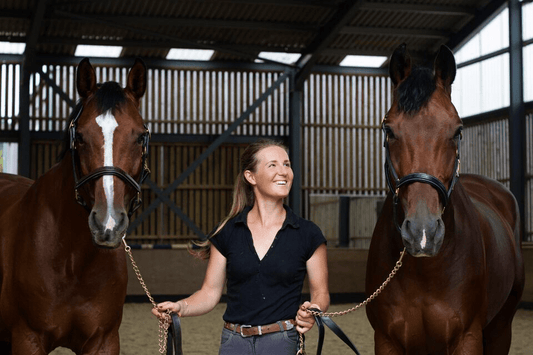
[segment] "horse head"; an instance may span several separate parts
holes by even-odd
[[[114,248],[118,247],[129,226],[129,219],[134,210],[140,203],[140,185],[149,172],[146,163],[149,133],[139,112],[139,103],[146,90],[146,66],[138,58],[128,74],[126,87],[122,88],[117,82],[97,84],[95,71],[87,58],[80,62],[77,71],[77,89],[80,96],[80,101],[70,122],[69,134],[76,194],[76,198],[89,212],[88,223],[95,245],[105,248]]]
[[[416,257],[431,257],[437,254],[444,240],[445,228],[442,216],[459,173],[459,145],[462,127],[462,122],[451,100],[451,88],[456,72],[456,66],[453,54],[445,45],[441,47],[435,59],[433,69],[411,65],[411,59],[404,44],[396,49],[391,58],[389,70],[393,86],[393,104],[382,122],[385,135],[386,161],[386,176],[389,187],[394,196],[394,205],[402,208],[404,213],[403,223],[395,222],[400,231],[403,243],[409,253]]]

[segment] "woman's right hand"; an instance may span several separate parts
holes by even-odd
[[[162,319],[166,319],[169,311],[171,313],[177,313],[181,318],[181,304],[178,300],[178,302],[174,302],[166,301],[168,302],[163,302],[158,304],[156,308],[152,308],[152,312],[157,318]]]

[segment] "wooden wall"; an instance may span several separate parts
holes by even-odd
[[[302,154],[303,217],[311,218],[311,195],[383,196],[386,190],[383,172],[384,155],[380,122],[391,102],[391,82],[387,77],[374,75],[313,73],[305,83],[302,107]],[[141,113],[154,135],[216,137],[247,109],[249,105],[281,76],[278,72],[176,69],[150,68],[148,72],[149,83],[147,92],[141,103]],[[229,195],[236,172],[238,157],[243,148],[240,144],[227,144],[220,148],[171,195],[172,199],[200,228],[204,233],[208,233],[229,208]],[[462,172],[479,173],[509,184],[507,117],[465,127],[461,154]],[[38,73],[31,77],[30,128],[33,133],[64,132],[71,108]],[[264,103],[260,105],[236,132],[235,136],[272,136],[284,139],[289,135],[288,122],[288,82],[284,81]],[[150,162],[153,181],[163,190],[206,148],[207,144],[179,142],[178,137],[175,143],[152,143]],[[194,235],[166,206],[160,205],[131,235],[141,243],[171,243],[183,241]],[[20,83],[20,63],[4,63],[0,64],[0,131],[16,133],[18,127],[17,91],[13,89]],[[31,176],[37,178],[54,163],[60,148],[57,141],[34,140],[31,149]],[[527,114],[527,183],[526,212],[527,240],[533,241],[533,115]],[[42,66],[42,70],[74,103],[78,98],[75,89],[75,65],[51,65]],[[95,66],[98,81],[117,81],[124,85],[129,67]],[[146,207],[156,196],[144,186],[143,198]]]

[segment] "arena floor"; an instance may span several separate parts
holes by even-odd
[[[121,355],[131,355],[158,354],[158,322],[150,313],[151,307],[150,303],[126,303],[124,310],[123,322],[120,329],[121,343]],[[220,304],[210,313],[200,317],[182,319],[183,349],[185,355],[216,355],[218,351],[219,338],[222,327],[222,315],[225,309],[225,304]],[[373,342],[372,329],[366,317],[365,311],[362,309],[348,315],[334,319],[353,341],[362,355],[373,354]],[[531,329],[533,329],[533,311],[520,309],[517,313],[513,322],[513,340],[510,355],[529,355],[533,353],[533,341],[531,341]],[[327,329],[323,353],[330,355],[337,355],[350,354],[350,349]],[[309,355],[316,354],[317,331],[314,327],[306,337],[306,350]],[[74,353],[67,349],[59,348],[50,354],[57,355],[70,355]],[[341,311],[354,305],[331,305],[330,311]]]

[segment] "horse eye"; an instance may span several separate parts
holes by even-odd
[[[385,133],[386,136],[390,139],[394,139],[395,137],[395,136],[392,130],[389,126],[384,126],[383,129]]]
[[[142,145],[144,143],[145,139],[146,133],[144,133],[140,135],[137,141],[138,144]]]
[[[454,136],[454,138],[455,140],[460,139],[462,139],[462,135],[463,127],[459,127],[461,128],[458,128]]]

